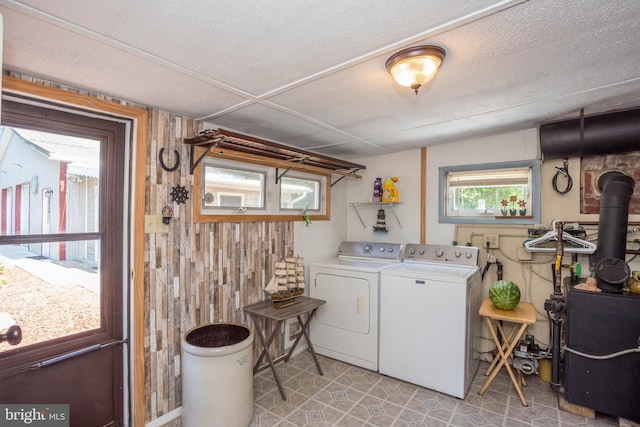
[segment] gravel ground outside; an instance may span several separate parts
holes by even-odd
[[[85,287],[76,284],[70,285],[52,284],[16,265],[2,265],[0,275],[0,315],[6,320],[6,315],[1,315],[4,311],[22,328],[22,342],[16,346],[12,346],[5,342],[0,343],[0,352],[17,348],[63,336],[100,327],[100,306],[99,295]],[[2,322],[0,326],[0,332],[5,333],[9,325]]]

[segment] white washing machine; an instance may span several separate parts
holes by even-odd
[[[481,274],[478,266],[479,248],[470,247],[406,244],[404,262],[381,270],[380,319],[380,338],[379,369],[380,373],[463,399],[479,365],[479,358],[474,355],[480,333],[481,324],[478,312],[482,297]]]
[[[320,307],[311,321],[310,328],[311,339],[316,353],[372,370],[378,371],[379,309],[379,289],[380,271],[387,267],[400,263],[403,255],[403,245],[391,243],[355,242],[342,242],[339,248],[337,258],[310,264],[310,296],[327,302]]]

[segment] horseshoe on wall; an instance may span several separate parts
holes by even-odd
[[[159,156],[159,162],[162,167],[165,171],[171,172],[177,170],[180,164],[180,159],[178,151],[174,150],[175,156],[176,156],[176,160],[174,165],[170,167],[166,166],[163,159],[164,148],[160,148],[158,156]]]

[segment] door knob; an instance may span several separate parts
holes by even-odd
[[[22,338],[22,332],[21,328],[17,325],[11,325],[7,330],[6,334],[0,334],[0,343],[6,341],[11,345],[16,345],[20,343]]]

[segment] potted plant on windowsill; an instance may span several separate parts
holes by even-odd
[[[509,213],[511,216],[515,216],[517,212],[516,203],[518,199],[516,195],[511,195],[509,199],[510,203]]]
[[[509,210],[508,207],[509,201],[505,199],[502,199],[501,202],[501,207],[500,209],[502,216],[507,216]]]
[[[520,216],[525,216],[527,213],[526,202],[525,200],[521,200],[518,202],[519,206],[519,212]]]

